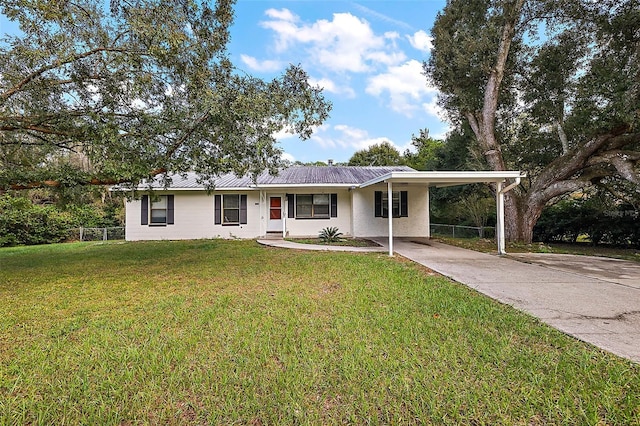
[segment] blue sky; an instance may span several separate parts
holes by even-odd
[[[291,0],[285,1],[239,0],[236,6],[236,17],[229,51],[236,66],[258,77],[269,78],[281,73],[289,63],[301,64],[313,82],[323,87],[325,95],[334,105],[330,117],[307,142],[285,134],[277,136],[287,158],[305,162],[332,159],[336,161],[348,161],[355,151],[386,140],[394,144],[401,152],[410,146],[411,136],[428,127],[431,137],[444,137],[448,129],[436,104],[436,91],[422,74],[422,62],[429,57],[430,31],[436,15],[447,3],[439,0],[363,0],[355,2],[345,1]]]
[[[229,50],[234,64],[240,69],[258,77],[269,79],[281,74],[290,63],[302,65],[313,83],[323,87],[325,96],[334,105],[330,117],[306,142],[286,133],[277,136],[286,158],[305,162],[333,160],[338,162],[347,161],[355,151],[388,140],[402,152],[410,146],[411,136],[428,127],[431,137],[442,138],[449,128],[443,120],[436,104],[436,91],[422,74],[422,62],[429,57],[430,31],[436,15],[446,4],[446,0],[361,0],[356,2],[332,0],[238,0],[235,9],[236,13]],[[13,32],[17,29],[0,14],[0,33]]]

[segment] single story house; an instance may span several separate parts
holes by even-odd
[[[255,181],[248,177],[238,177],[233,174],[225,174],[216,179],[214,190],[210,191],[197,182],[197,175],[190,173],[184,178],[177,175],[172,177],[172,184],[166,189],[159,183],[152,183],[153,193],[147,193],[138,198],[126,201],[126,240],[143,240],[219,238],[259,238],[271,235],[279,237],[316,237],[321,230],[327,227],[337,227],[345,236],[362,237],[389,236],[391,254],[393,236],[430,237],[429,200],[429,188],[479,182],[491,182],[498,185],[498,212],[500,213],[500,195],[515,186],[521,177],[520,172],[420,172],[405,166],[378,167],[330,166],[296,166],[281,170],[278,175],[260,174]],[[510,180],[514,181],[510,186],[503,186]]]

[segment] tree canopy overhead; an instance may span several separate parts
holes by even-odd
[[[161,173],[199,172],[206,184],[216,174],[228,172],[257,174],[266,169],[274,170],[280,163],[280,150],[273,135],[284,129],[305,138],[327,118],[330,105],[323,97],[320,88],[309,86],[305,72],[298,66],[290,66],[280,77],[266,82],[234,68],[227,51],[230,27],[233,21],[233,0],[202,1],[176,0],[113,0],[110,5],[100,0],[70,1],[46,1],[11,0],[2,2],[0,12],[19,24],[21,34],[5,34],[0,43],[0,189],[93,184],[135,183]]]
[[[612,188],[620,186],[619,181],[631,182],[630,191],[638,191],[640,186],[640,6],[639,0],[482,0],[471,2],[464,0],[450,0],[437,18],[432,31],[434,47],[429,61],[424,64],[425,74],[441,91],[440,102],[455,124],[468,123],[487,167],[494,170],[523,169],[529,174],[522,186],[506,195],[507,238],[531,241],[533,228],[544,206],[566,195],[595,185]]]

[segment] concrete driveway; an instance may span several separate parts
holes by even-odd
[[[486,295],[537,317],[546,323],[572,336],[623,357],[640,363],[640,264],[620,260],[581,256],[537,254],[516,254],[504,257],[467,250],[435,242],[398,238],[394,240],[395,252],[468,286]],[[386,246],[386,238],[378,238],[377,242]]]

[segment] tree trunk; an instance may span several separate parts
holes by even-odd
[[[528,196],[529,194],[521,195],[511,191],[505,195],[505,237],[507,241],[519,241],[530,244],[533,240],[533,229],[543,210],[545,203]]]

